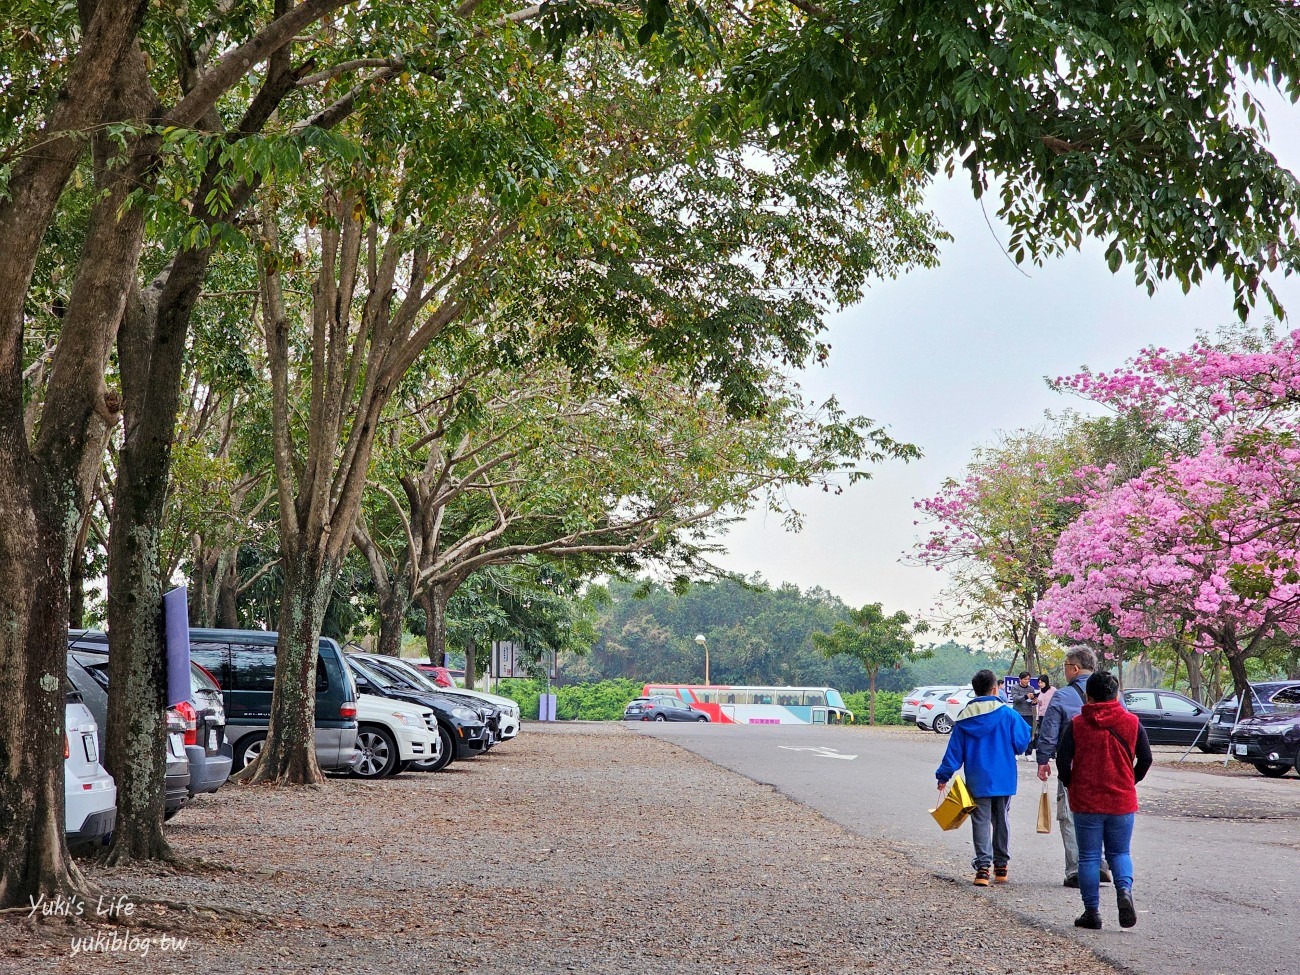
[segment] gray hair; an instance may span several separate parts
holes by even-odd
[[[1095,652],[1091,649],[1084,647],[1078,647],[1068,650],[1065,656],[1066,661],[1071,663],[1078,667],[1081,671],[1092,672],[1096,671],[1097,661]]]

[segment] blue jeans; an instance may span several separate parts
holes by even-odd
[[[1113,815],[1109,814],[1083,813],[1075,811],[1073,815],[1078,847],[1078,876],[1084,908],[1098,909],[1100,901],[1099,887],[1100,879],[1100,867],[1103,849],[1112,874],[1116,890],[1131,890],[1133,881],[1133,865],[1130,853],[1130,846],[1134,822],[1134,814]]]
[[[1000,867],[1009,864],[1009,814],[1010,796],[974,797],[976,807],[971,815],[975,855],[972,864],[975,869],[987,868],[991,865]]]

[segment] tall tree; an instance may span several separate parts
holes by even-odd
[[[928,625],[923,620],[913,623],[907,613],[899,611],[887,616],[879,602],[849,611],[849,621],[836,623],[830,632],[816,632],[811,635],[814,646],[828,657],[847,656],[860,662],[868,674],[870,698],[868,723],[875,725],[875,703],[877,679],[882,669],[894,669],[904,666],[909,660],[926,657],[928,651],[916,651],[915,637],[928,631]]]

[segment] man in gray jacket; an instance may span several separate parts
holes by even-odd
[[[1046,782],[1051,775],[1051,766],[1063,728],[1079,714],[1086,699],[1085,684],[1096,668],[1096,654],[1086,647],[1077,647],[1067,652],[1064,667],[1067,685],[1057,690],[1039,724],[1036,756],[1039,780]],[[1078,850],[1072,813],[1069,806],[1067,790],[1058,778],[1057,795],[1057,817],[1065,855],[1065,887],[1078,888]],[[1102,882],[1111,882],[1109,872],[1103,863],[1101,874]]]

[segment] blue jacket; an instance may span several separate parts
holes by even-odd
[[[1055,757],[1061,733],[1066,725],[1081,712],[1085,701],[1085,687],[1087,679],[1091,676],[1091,672],[1082,672],[1066,687],[1059,688],[1053,696],[1039,724],[1036,755],[1039,766],[1049,764]]]
[[[957,716],[943,760],[936,772],[937,781],[947,783],[959,768],[964,768],[966,785],[974,798],[1016,795],[1018,782],[1016,756],[1024,752],[1032,738],[1032,729],[1025,720],[997,696],[984,696],[971,700]]]

